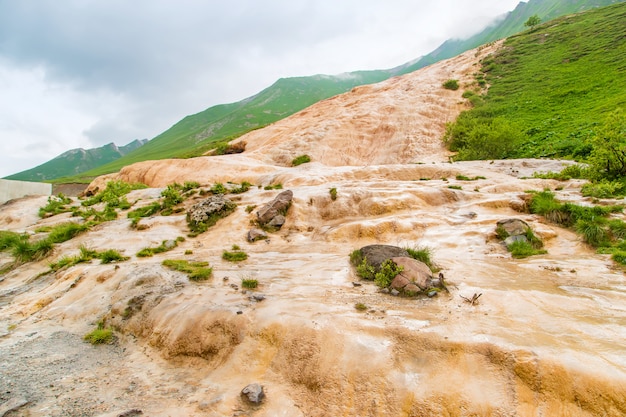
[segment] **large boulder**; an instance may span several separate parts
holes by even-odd
[[[392,260],[396,265],[403,268],[402,272],[396,276],[396,279],[400,277],[406,278],[407,284],[414,284],[422,290],[423,290],[433,287],[433,277],[430,268],[423,262],[407,257],[393,257]]]
[[[381,266],[384,261],[396,257],[410,257],[406,250],[396,246],[375,244],[377,245],[369,245],[362,248],[360,250],[362,257],[367,259],[367,263],[375,268],[377,272],[379,271]]]
[[[273,200],[257,211],[257,220],[260,225],[267,225],[279,216],[285,216],[293,200],[293,193],[290,189],[282,192]],[[280,223],[280,218],[273,223]]]
[[[207,222],[210,219],[216,216],[220,217],[224,217],[231,213],[236,208],[236,204],[222,195],[214,195],[194,205],[187,210],[187,219],[188,223],[195,225]]]

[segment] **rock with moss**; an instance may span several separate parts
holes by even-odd
[[[222,195],[217,194],[210,197],[199,203],[192,206],[187,212],[187,220],[190,230],[202,232],[208,227],[212,226],[218,220],[231,214],[236,209],[236,204]]]
[[[379,272],[382,264],[387,260],[396,257],[405,257],[410,258],[409,253],[404,249],[396,246],[375,244],[377,245],[369,245],[361,248],[360,250],[361,258],[367,260],[367,264],[374,268],[375,272]]]

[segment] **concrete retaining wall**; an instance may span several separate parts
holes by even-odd
[[[19,198],[29,195],[51,195],[52,189],[52,184],[33,182],[8,180],[0,179],[0,205],[12,199]]]

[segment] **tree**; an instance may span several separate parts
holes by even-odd
[[[531,29],[531,30],[541,22],[541,20],[537,14],[534,15],[529,17],[527,21],[524,24],[524,26],[532,28]]]
[[[614,179],[624,178],[626,175],[626,115],[621,108],[619,108],[608,114],[603,125],[599,128],[595,137],[592,141],[593,147],[590,157],[590,163],[595,175],[601,178]]]

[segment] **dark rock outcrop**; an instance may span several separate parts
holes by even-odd
[[[257,220],[260,225],[267,225],[279,229],[285,222],[285,216],[293,200],[293,193],[290,189],[282,192],[272,201],[257,211]]]
[[[369,245],[360,249],[363,258],[366,258],[368,264],[374,267],[377,272],[379,271],[382,264],[385,260],[397,257],[410,257],[406,250],[392,245],[381,245],[378,244],[374,245]]]

